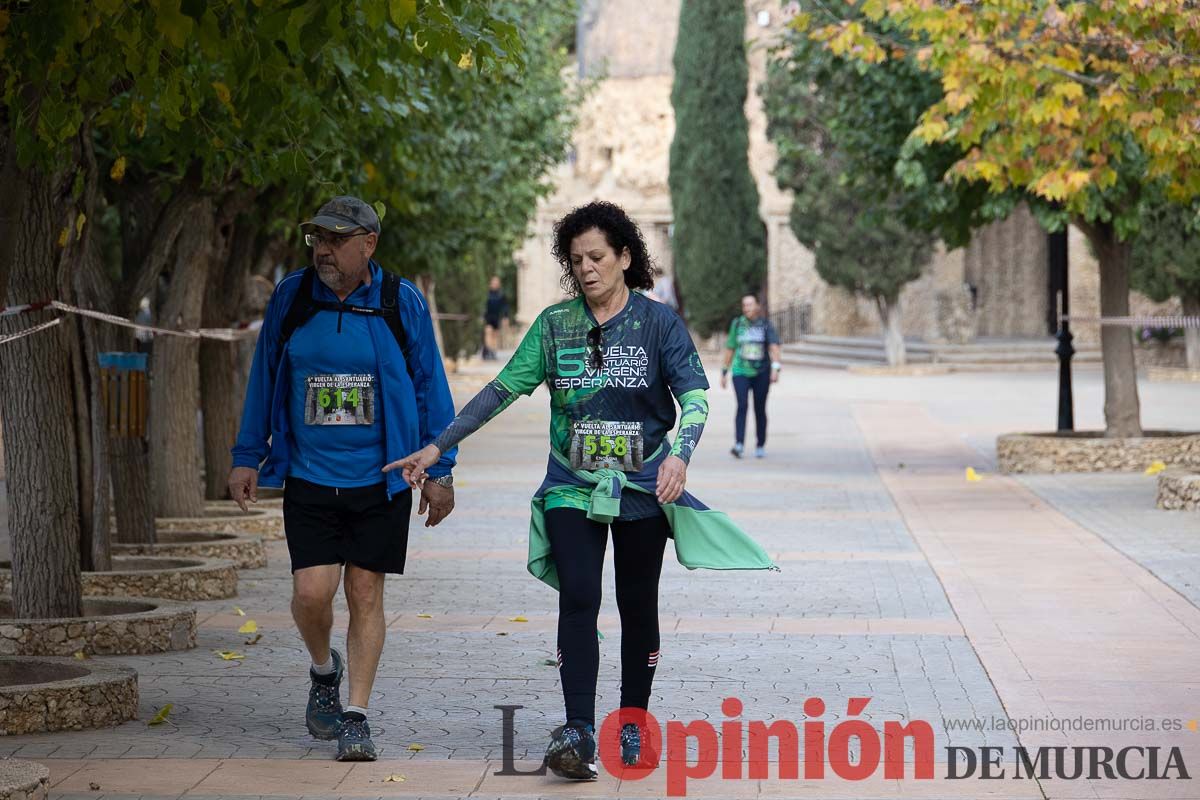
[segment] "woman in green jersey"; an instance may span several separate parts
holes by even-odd
[[[545,309],[531,326],[507,366],[462,411],[433,444],[384,468],[403,468],[405,478],[417,485],[440,456],[520,397],[547,383],[551,398],[550,452],[546,478],[533,499],[528,566],[533,574],[559,590],[558,657],[565,704],[565,724],[554,733],[545,760],[552,771],[565,778],[588,779],[596,777],[595,702],[599,655],[596,626],[601,600],[601,575],[610,527],[613,542],[617,601],[621,620],[621,758],[626,764],[638,763],[642,751],[639,712],[646,710],[660,653],[658,587],[666,540],[674,536],[677,559],[688,567],[768,569],[773,566],[765,552],[719,512],[710,510],[685,491],[688,464],[706,422],[708,383],[700,358],[680,316],[641,293],[653,286],[653,266],[640,230],[622,209],[608,202],[595,202],[572,211],[556,224],[553,251],[563,270],[561,285],[574,298]],[[679,426],[673,442],[668,434],[676,422],[678,405]]]

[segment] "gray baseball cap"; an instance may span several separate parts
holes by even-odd
[[[317,227],[336,232],[341,232],[359,228],[379,234],[381,230],[380,219],[374,208],[362,200],[352,196],[338,196],[325,203],[313,218],[301,224],[302,230],[312,227]]]

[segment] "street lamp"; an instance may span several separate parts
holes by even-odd
[[[1068,258],[1068,231],[1065,225],[1062,230],[1048,234],[1048,254],[1050,281],[1054,300],[1054,320],[1050,328],[1056,332],[1058,342],[1056,350],[1059,360],[1058,422],[1057,431],[1074,431],[1071,359],[1075,352],[1073,346],[1069,323]]]

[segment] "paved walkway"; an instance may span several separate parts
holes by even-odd
[[[1016,745],[1154,745],[1179,748],[1190,772],[1200,771],[1200,732],[1013,733],[993,724],[1032,718],[1200,718],[1200,614],[1192,588],[1200,582],[1200,517],[1144,511],[1148,496],[1141,476],[1017,480],[986,473],[995,432],[1036,427],[1053,413],[1053,378],[1046,374],[873,378],[791,369],[773,395],[770,458],[735,462],[726,454],[733,414],[730,393],[712,393],[713,416],[689,476],[689,489],[709,504],[727,511],[771,551],[783,569],[777,573],[689,573],[670,560],[662,583],[663,654],[651,706],[662,720],[726,722],[721,701],[736,696],[745,708],[736,721],[805,721],[804,700],[822,697],[827,738],[852,715],[881,731],[886,723],[926,720],[935,734],[935,779],[886,779],[882,767],[866,780],[781,779],[773,750],[767,778],[691,780],[687,794],[713,797],[1200,798],[1200,781],[1012,780]],[[140,672],[141,720],[110,731],[0,738],[0,754],[38,759],[51,767],[56,798],[473,797],[664,796],[665,769],[639,782],[604,774],[595,785],[565,784],[549,777],[498,775],[504,758],[500,705],[517,705],[512,753],[520,770],[535,766],[562,709],[553,657],[555,595],[524,572],[528,499],[544,469],[547,400],[541,393],[520,403],[466,444],[460,457],[458,511],[437,530],[413,529],[408,573],[387,588],[389,635],[371,711],[384,762],[350,766],[332,762],[333,744],[312,741],[302,730],[306,659],[287,612],[289,585],[284,545],[273,544],[268,569],[243,573],[237,601],[201,604],[200,645],[189,653],[117,659]],[[1148,427],[1196,426],[1200,386],[1143,386]],[[1002,747],[1006,780],[946,780],[946,747]],[[614,707],[618,694],[619,632],[609,570],[602,618],[601,715]],[[1081,424],[1098,424],[1097,380],[1083,376],[1078,390]],[[257,621],[264,639],[247,647],[235,606]],[[174,703],[170,726],[144,724],[165,703]],[[247,659],[223,662],[212,651],[237,648]],[[861,714],[846,713],[852,697],[871,698]],[[982,483],[964,481],[966,465],[986,471]],[[912,776],[914,752],[909,746],[904,770]]]

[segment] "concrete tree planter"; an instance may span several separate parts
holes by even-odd
[[[259,569],[267,566],[266,549],[260,536],[229,533],[186,531],[160,531],[156,532],[158,541],[153,544],[113,544],[112,549],[114,555],[131,556],[146,555],[150,556],[189,557],[230,560],[240,569]]]
[[[196,638],[196,611],[194,607],[161,599],[131,598],[86,598],[83,602],[85,617],[46,619],[13,619],[11,597],[0,596],[0,655],[39,656],[71,656],[80,651],[88,655],[133,655],[186,650],[194,647]]]
[[[142,556],[114,556],[112,572],[84,572],[82,578],[84,594],[88,596],[147,597],[189,601],[225,599],[237,596],[237,569],[231,561],[193,558],[173,558]],[[11,590],[11,563],[0,561],[0,594]]]
[[[43,800],[49,796],[49,768],[36,762],[18,759],[2,759],[0,763],[0,800]]]
[[[1069,433],[1025,433],[1001,435],[997,440],[998,467],[1002,473],[1018,473],[1140,472],[1158,460],[1172,466],[1200,468],[1200,433],[1176,431],[1146,431],[1143,437],[1107,438],[1099,431]]]
[[[1159,509],[1200,511],[1200,468],[1191,469],[1169,469],[1159,474],[1156,503]]]
[[[207,532],[257,535],[266,540],[278,540],[284,538],[284,531],[282,510],[275,508],[253,508],[247,513],[242,512],[236,505],[229,502],[208,504],[205,516],[181,518],[157,518],[156,523],[157,532]]]
[[[1200,383],[1200,370],[1194,370],[1178,367],[1158,367],[1152,366],[1146,369],[1147,378],[1153,382],[1193,382]]]
[[[138,706],[137,676],[133,669],[97,661],[82,662],[44,658],[4,657],[0,659],[0,735],[13,735],[42,732],[110,727],[135,718]]]

